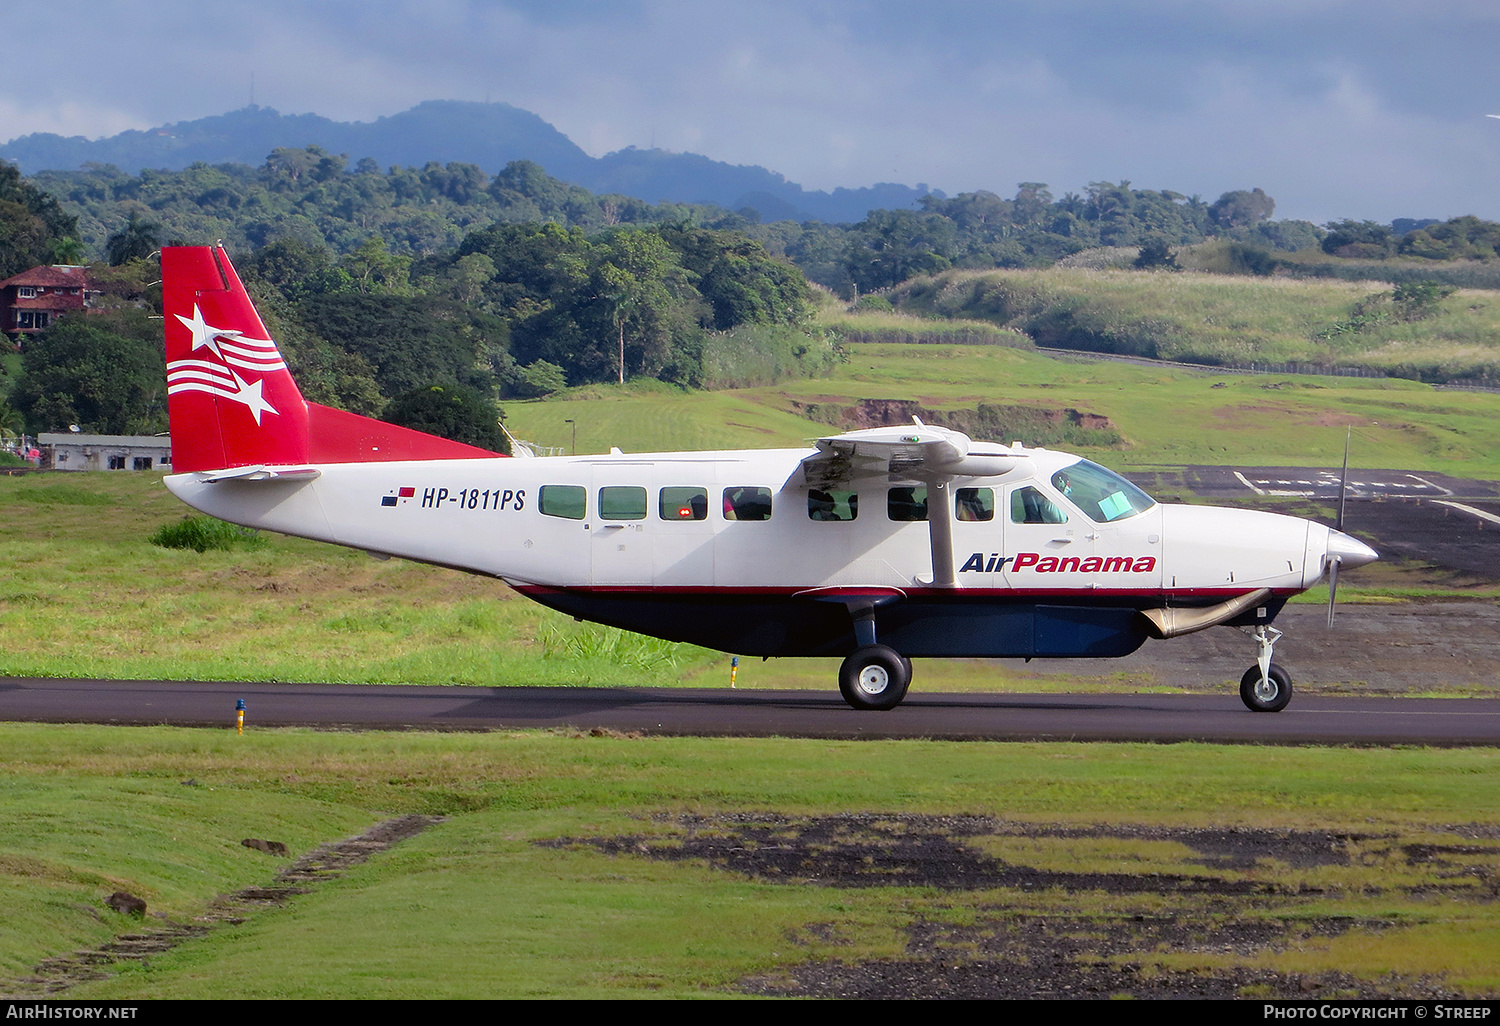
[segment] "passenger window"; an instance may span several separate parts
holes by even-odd
[[[888,490],[888,517],[891,521],[902,522],[927,521],[927,487],[899,487]]]
[[[772,511],[772,495],[769,488],[753,486],[739,486],[725,489],[723,493],[723,515],[726,520],[735,521],[764,521],[770,519]]]
[[[583,486],[563,485],[543,485],[540,490],[539,509],[545,515],[582,521],[586,515],[586,490]]]
[[[598,502],[598,514],[600,519],[619,521],[645,519],[647,512],[647,495],[645,487],[631,486],[607,486],[599,489]]]
[[[1011,494],[1011,507],[1010,516],[1011,522],[1021,524],[1061,524],[1067,522],[1067,515],[1057,504],[1033,487],[1027,486],[1013,490]]]
[[[987,522],[993,520],[995,509],[993,489],[985,487],[958,488],[955,496],[956,518],[962,522]]]
[[[857,509],[858,497],[857,493],[845,491],[827,491],[819,489],[810,489],[808,495],[808,514],[810,519],[816,521],[854,521],[857,517]]]
[[[707,496],[706,489],[698,487],[664,487],[659,492],[659,515],[661,519],[682,521],[691,520],[704,520],[707,516]]]

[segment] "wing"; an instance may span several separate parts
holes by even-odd
[[[861,430],[817,440],[817,452],[801,461],[805,482],[808,489],[824,489],[862,479],[902,479],[928,482],[934,507],[943,513],[928,518],[933,587],[955,588],[949,481],[959,477],[997,477],[1027,463],[1025,451],[995,447],[996,451],[974,452],[970,438],[960,431],[924,425],[915,417],[912,425]]]
[[[912,425],[867,429],[816,440],[818,452],[804,459],[801,464],[806,485],[813,488],[825,488],[863,478],[901,478],[923,480],[945,480],[957,477],[994,476],[1006,473],[1024,460],[1025,454],[996,447],[994,451],[974,452],[970,438],[960,431],[925,425],[915,419]]]

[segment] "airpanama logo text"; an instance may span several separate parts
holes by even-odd
[[[991,553],[988,557],[983,553],[975,552],[967,560],[958,572],[995,572],[1003,569],[1007,562],[1011,563],[1011,571],[1030,570],[1037,573],[1063,573],[1070,572],[1093,573],[1145,573],[1156,569],[1156,556],[1059,557],[1023,552],[1012,557]]]
[[[263,379],[246,381],[238,371],[249,371],[262,375],[286,368],[273,340],[247,338],[238,330],[212,327],[204,321],[199,307],[195,304],[191,318],[179,314],[175,316],[192,334],[189,358],[170,361],[168,365],[168,395],[191,391],[202,392],[246,405],[259,427],[263,413],[279,413],[262,395]]]

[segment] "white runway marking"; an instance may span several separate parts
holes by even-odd
[[[1437,504],[1452,508],[1495,524],[1500,524],[1500,517],[1486,511],[1451,500],[1433,500]]]

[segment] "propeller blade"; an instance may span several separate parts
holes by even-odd
[[[1329,583],[1329,599],[1327,619],[1327,627],[1332,628],[1334,624],[1336,595],[1338,583],[1338,572],[1343,559],[1339,556],[1333,555],[1328,558],[1327,568]]]
[[[1342,532],[1345,513],[1345,503],[1347,491],[1350,442],[1352,435],[1352,426],[1347,429],[1338,506],[1335,529]]]

